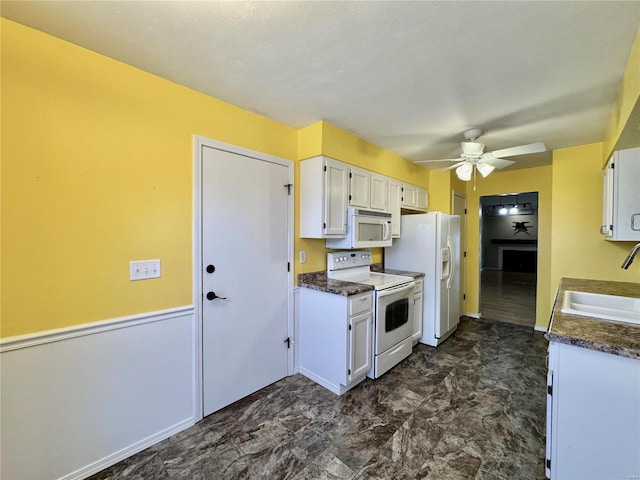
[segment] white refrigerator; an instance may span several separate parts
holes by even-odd
[[[459,322],[460,288],[460,217],[439,212],[432,212],[427,214],[403,215],[401,222],[401,237],[393,240],[393,246],[385,248],[384,264],[385,268],[404,270],[424,273],[423,312],[423,332],[419,342],[436,347],[454,332]]]

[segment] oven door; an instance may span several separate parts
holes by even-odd
[[[399,286],[377,291],[376,296],[375,349],[375,354],[378,355],[402,341],[412,334],[413,330],[413,291],[415,284],[413,281]]]

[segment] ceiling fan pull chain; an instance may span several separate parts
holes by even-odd
[[[475,193],[476,189],[476,175],[477,169],[475,165],[474,164],[473,173],[473,190]]]

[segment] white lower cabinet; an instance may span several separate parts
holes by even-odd
[[[413,316],[413,328],[412,341],[414,345],[417,343],[422,336],[423,328],[423,278],[415,279],[414,295],[413,298],[414,303]]]
[[[304,375],[338,395],[342,394],[365,379],[372,365],[372,338],[373,320],[372,315],[373,291],[348,297],[301,287],[299,298],[299,344],[300,372]]]
[[[546,471],[547,477],[553,480],[624,480],[640,478],[640,360],[601,352],[552,341],[549,346],[549,364],[547,394]]]

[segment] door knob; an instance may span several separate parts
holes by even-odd
[[[206,294],[206,298],[209,300],[220,299],[228,299],[225,297],[221,297],[217,295],[216,294],[215,292],[211,291]]]
[[[215,271],[215,266],[211,264],[209,264],[208,266],[207,264],[206,271],[208,273],[214,273]]]

